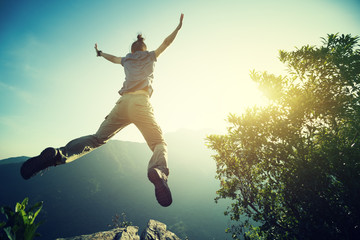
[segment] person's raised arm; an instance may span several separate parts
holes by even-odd
[[[182,27],[182,23],[184,15],[185,14],[181,14],[179,25],[176,28],[163,42],[155,51],[155,54],[157,58],[172,42],[173,42],[178,32],[181,28]]]
[[[103,51],[98,50],[97,46],[97,42],[95,45],[95,49],[98,57],[102,56],[103,57],[107,60],[114,63],[119,64],[121,64],[121,57],[117,57],[106,53],[101,52]]]

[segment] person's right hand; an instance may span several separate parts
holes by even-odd
[[[102,52],[98,50],[97,43],[95,43],[95,47],[94,47],[96,51],[96,56],[99,57],[100,57]]]

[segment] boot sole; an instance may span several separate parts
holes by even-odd
[[[36,164],[39,164],[39,162],[48,161],[54,157],[56,153],[56,150],[53,148],[47,148],[41,152],[41,154],[35,157],[29,159],[22,164],[20,171],[22,177],[26,180],[27,180],[36,175],[36,174],[42,170],[43,169],[41,169],[37,171],[36,166]]]
[[[148,173],[148,177],[150,181],[154,184],[155,188],[155,195],[158,202],[161,206],[166,207],[170,206],[172,202],[172,197],[171,192],[165,180],[162,179],[156,169],[149,169]]]

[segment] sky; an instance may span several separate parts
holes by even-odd
[[[18,156],[36,156],[47,146],[60,147],[75,138],[95,133],[106,115],[110,112],[119,97],[118,91],[122,86],[124,79],[123,67],[95,56],[94,44],[98,43],[99,50],[117,56],[126,56],[138,33],[142,33],[149,50],[155,50],[176,27],[181,13],[185,13],[183,26],[172,45],[157,59],[154,77],[154,93],[151,99],[157,121],[165,134],[183,129],[200,130],[206,129],[210,133],[226,133],[228,113],[241,114],[247,107],[266,104],[266,100],[253,83],[249,75],[251,70],[266,71],[276,74],[285,74],[286,67],[278,61],[278,50],[290,51],[305,45],[321,45],[321,38],[333,33],[360,35],[360,0],[221,0],[144,1],[131,1],[45,0],[0,0],[0,159]],[[144,142],[142,136],[134,126],[128,126],[112,139]]]

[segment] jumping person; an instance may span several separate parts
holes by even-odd
[[[142,36],[138,34],[137,39],[131,46],[131,52],[124,57],[117,57],[103,52],[99,50],[97,44],[95,44],[96,53],[98,57],[102,57],[111,62],[116,64],[120,64],[124,67],[125,75],[125,79],[123,86],[119,92],[121,96],[112,110],[102,123],[95,134],[82,137],[70,141],[66,146],[58,148],[49,147],[44,150],[37,156],[29,159],[21,165],[20,173],[24,179],[29,179],[46,168],[71,162],[86,154],[105,143],[123,128],[132,123],[140,130],[153,154],[148,165],[148,178],[154,184],[156,198],[160,205],[167,207],[172,203],[172,197],[167,182],[169,171],[167,163],[167,146],[164,140],[162,132],[159,126],[155,120],[152,107],[149,101],[153,91],[152,85],[153,79],[154,64],[162,52],[172,43],[182,26],[183,14],[181,14],[180,21],[176,28],[163,42],[155,51],[148,52]]]

